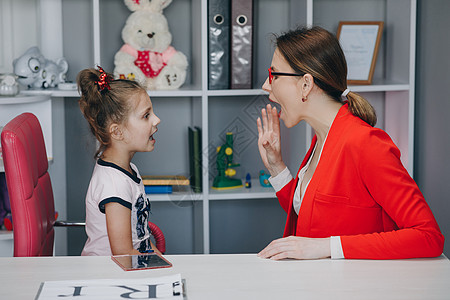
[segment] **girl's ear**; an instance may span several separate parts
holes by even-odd
[[[112,139],[117,140],[122,140],[123,138],[123,133],[121,128],[119,125],[119,124],[114,123],[110,125],[109,132]]]

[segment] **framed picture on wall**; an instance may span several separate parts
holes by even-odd
[[[348,84],[371,84],[376,62],[380,42],[383,30],[384,22],[380,21],[341,21],[338,28],[337,37],[338,38],[346,58],[348,69],[348,73],[347,80]]]

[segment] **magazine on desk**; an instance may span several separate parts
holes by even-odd
[[[93,300],[138,299],[184,299],[185,293],[184,285],[185,281],[181,279],[181,274],[174,274],[166,276],[142,278],[114,279],[69,280],[63,281],[47,281],[42,283],[37,295],[35,299],[40,300],[73,299]]]

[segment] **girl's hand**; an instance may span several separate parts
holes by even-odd
[[[285,238],[281,238],[273,241],[257,255],[262,258],[268,258],[274,260],[278,260],[287,258],[300,259],[317,259],[331,257],[330,238],[310,238],[294,236],[290,236]]]
[[[257,119],[258,136],[258,146],[261,157],[264,164],[272,176],[276,176],[287,167],[282,160],[281,150],[280,133],[280,123],[276,107],[272,108],[270,104],[267,104],[267,110],[263,108],[262,111],[262,123],[260,118]]]

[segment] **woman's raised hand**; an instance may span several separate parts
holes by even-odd
[[[262,118],[257,118],[258,138],[258,146],[261,157],[265,166],[272,176],[276,176],[287,167],[282,160],[281,150],[280,133],[280,123],[276,107],[272,107],[269,103],[267,107],[262,109]]]

